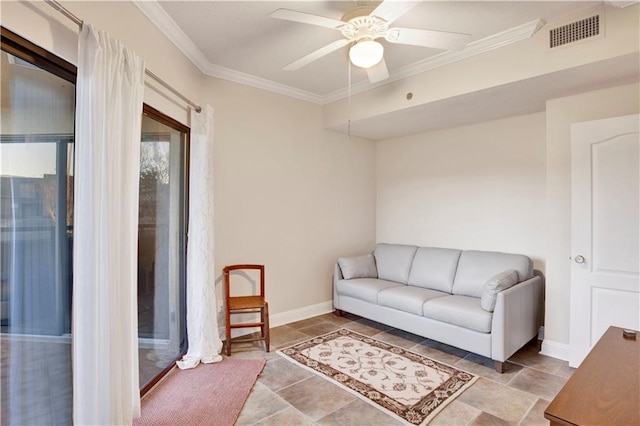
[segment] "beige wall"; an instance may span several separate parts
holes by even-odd
[[[546,107],[547,130],[546,135],[547,155],[546,164],[547,181],[546,196],[547,200],[546,217],[547,226],[546,235],[547,244],[545,343],[549,353],[566,350],[569,340],[570,287],[571,225],[571,154],[570,125],[573,123],[626,115],[640,112],[640,85],[631,84],[548,101]]]
[[[63,2],[74,14],[132,48],[144,59],[148,68],[197,103],[213,105],[215,113],[215,170],[214,177],[215,199],[216,269],[220,270],[226,264],[240,262],[257,262],[266,264],[268,297],[275,320],[285,321],[307,313],[307,308],[320,305],[331,308],[331,282],[332,266],[337,257],[372,250],[375,240],[375,143],[323,130],[321,106],[205,76],[130,2]],[[41,1],[31,2],[4,2],[0,3],[2,24],[26,38],[74,63],[77,55],[77,27]],[[188,112],[183,103],[150,82],[145,91],[145,101],[183,123],[188,123]]]
[[[219,265],[247,262],[265,263],[268,276],[269,301],[274,312],[287,311],[332,300],[331,279],[334,261],[340,256],[364,253],[373,249],[375,234],[375,144],[324,130],[321,125],[322,107],[217,79],[207,89],[216,113],[215,144],[216,261]]]
[[[377,241],[466,249],[476,249],[523,253],[533,258],[537,269],[544,269],[545,248],[544,239],[545,159],[545,119],[544,112],[426,133],[378,143],[377,171]]]

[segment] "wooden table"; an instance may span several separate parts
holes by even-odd
[[[635,340],[624,338],[622,328],[610,327],[591,350],[585,359],[545,411],[544,416],[554,425],[640,425],[640,333],[637,333]]]

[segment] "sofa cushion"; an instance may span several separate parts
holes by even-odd
[[[485,311],[493,312],[494,310],[498,293],[512,286],[518,282],[518,273],[514,270],[508,270],[494,276],[485,283],[481,299],[481,306]]]
[[[422,288],[408,285],[409,286],[401,286],[390,288],[383,290],[378,293],[378,303],[379,305],[397,309],[418,315],[422,315],[423,311],[423,304],[427,301],[439,297],[449,296],[449,293]]]
[[[405,287],[404,284],[372,278],[359,278],[347,280],[347,279],[338,280],[336,284],[337,294],[353,297],[362,300],[377,304],[378,302],[378,293],[383,290],[394,287]]]
[[[480,332],[491,333],[492,317],[492,313],[485,311],[481,306],[479,298],[465,296],[451,295],[432,299],[424,303],[423,308],[423,316]]]
[[[462,252],[459,260],[453,287],[453,294],[481,298],[485,283],[497,274],[510,269],[516,270],[518,274],[518,282],[520,282],[533,277],[533,266],[530,258],[523,255],[495,252],[467,250]]]
[[[417,247],[408,245],[390,244],[379,243],[376,247],[374,253],[379,278],[385,280],[394,281],[400,283],[407,284],[411,267]]]
[[[377,278],[377,271],[374,258],[372,254],[354,257],[339,258],[338,262],[344,279],[363,278]]]
[[[441,291],[451,293],[457,265],[462,250],[440,248],[420,247],[416,252],[407,284]]]

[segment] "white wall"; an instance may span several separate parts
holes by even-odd
[[[569,338],[570,289],[571,223],[571,153],[570,124],[580,122],[632,114],[640,112],[640,84],[631,84],[548,101],[546,107],[547,181],[546,196],[547,200],[546,217],[547,226],[546,233],[547,246],[545,342],[543,352],[560,357],[568,350]]]
[[[213,105],[215,112],[215,223],[216,271],[231,263],[257,262],[266,264],[268,299],[277,324],[314,311],[308,307],[331,308],[331,278],[333,263],[338,257],[370,251],[375,243],[375,143],[323,130],[321,106],[205,76],[130,2],[63,2],[65,6],[80,18],[120,40],[143,58],[148,68],[196,103]],[[77,27],[42,1],[30,2],[1,2],[2,25],[75,64],[77,52]],[[183,103],[151,81],[145,91],[145,102],[187,125],[188,110]],[[218,275],[218,295],[222,294]]]
[[[544,232],[545,182],[545,113],[527,115],[437,131],[379,142],[377,153],[377,241],[465,249],[477,249],[521,253],[533,257],[536,269],[544,270],[545,249]]]

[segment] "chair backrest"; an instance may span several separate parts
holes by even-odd
[[[265,280],[264,265],[252,264],[240,264],[236,265],[230,265],[223,268],[224,279],[225,289],[225,298],[230,297],[230,272],[238,270],[259,270],[260,288],[259,286],[260,291],[259,295],[262,297],[265,297]]]

